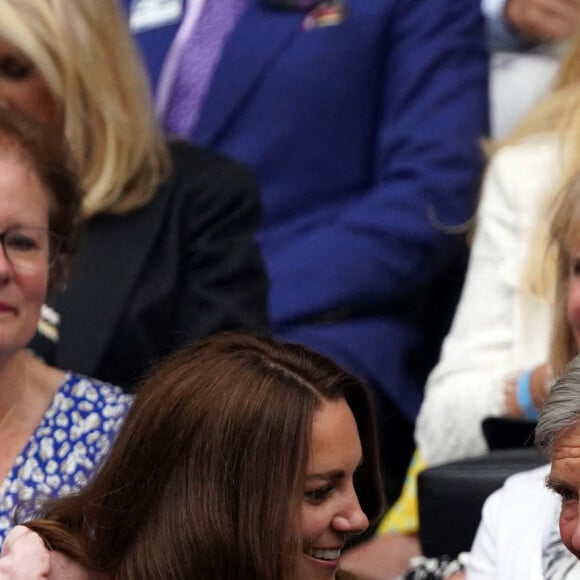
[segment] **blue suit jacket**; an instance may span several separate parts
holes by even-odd
[[[271,279],[270,314],[276,334],[314,346],[389,394],[410,419],[415,417],[421,400],[423,374],[415,372],[413,356],[423,348],[425,333],[420,319],[433,282],[454,258],[459,236],[449,233],[472,216],[482,160],[477,141],[487,132],[487,62],[481,16],[476,2],[452,2],[448,0],[347,0],[347,17],[335,25],[307,28],[303,11],[274,9],[257,0],[251,0],[225,45],[192,137],[193,141],[251,166],[261,185],[264,216],[259,238]],[[176,27],[172,26],[136,34],[154,85]]]

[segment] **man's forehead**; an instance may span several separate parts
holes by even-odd
[[[561,484],[566,484],[577,489],[580,488],[580,425],[575,425],[574,427],[566,431],[556,439],[552,449],[551,468],[549,478],[550,482],[557,482]]]
[[[578,423],[563,432],[555,441],[552,450],[552,461],[569,458],[580,458],[580,423]]]

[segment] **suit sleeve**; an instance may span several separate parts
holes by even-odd
[[[367,190],[352,192],[353,203],[341,214],[333,216],[326,224],[301,236],[281,252],[272,266],[272,304],[277,319],[282,321],[315,315],[329,310],[360,304],[369,309],[379,309],[404,297],[432,279],[449,261],[459,236],[449,234],[472,215],[482,163],[478,140],[487,132],[488,107],[487,96],[487,75],[488,59],[484,44],[482,19],[477,2],[456,3],[445,0],[408,0],[395,2],[389,16],[386,47],[377,47],[378,55],[383,54],[378,74],[383,79],[374,156],[370,170],[371,179]],[[293,299],[288,301],[288,288],[292,288]]]
[[[257,187],[253,176],[243,167],[216,156],[208,157],[199,179],[201,185],[187,195],[182,214],[183,225],[181,229],[185,235],[183,257],[180,298],[177,310],[178,326],[188,331],[188,340],[196,340],[224,330],[245,330],[257,332],[267,332],[269,327],[267,316],[267,278],[262,258],[254,238],[261,214]]]

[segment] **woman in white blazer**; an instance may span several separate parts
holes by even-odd
[[[487,449],[481,429],[481,421],[487,416],[525,416],[535,418],[551,381],[551,372],[547,363],[552,320],[555,261],[547,248],[550,217],[559,193],[580,168],[580,145],[577,137],[580,132],[580,39],[577,39],[564,59],[555,88],[526,118],[521,126],[497,150],[491,161],[484,181],[467,278],[451,330],[444,343],[440,360],[428,379],[423,402],[416,425],[415,438],[420,455],[428,466],[483,453]]]

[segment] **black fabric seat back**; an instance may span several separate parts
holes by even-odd
[[[532,448],[515,449],[492,451],[486,455],[457,461],[429,468],[420,473],[418,479],[418,492],[420,528],[419,537],[424,554],[428,557],[435,557],[447,554],[453,556],[470,549],[481,518],[481,511],[486,498],[494,491],[502,486],[506,478],[515,473],[528,470],[547,463],[547,459],[541,456]]]

